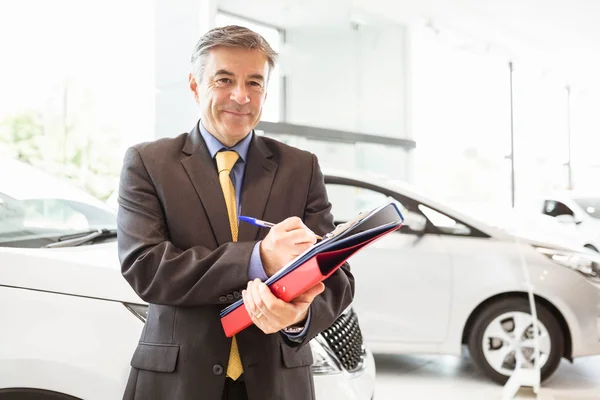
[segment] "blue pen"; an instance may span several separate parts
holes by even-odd
[[[252,224],[256,226],[267,228],[271,228],[276,224],[268,222],[267,222],[256,218],[244,216],[239,216],[239,220]]]
[[[266,228],[270,228],[274,226],[275,224],[273,223],[264,221],[256,218],[244,216],[238,216],[239,220],[242,221],[261,227]],[[318,235],[315,235],[317,239],[322,240],[322,237]]]

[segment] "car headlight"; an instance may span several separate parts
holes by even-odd
[[[535,247],[539,252],[545,255],[558,264],[572,269],[580,273],[586,277],[594,280],[600,282],[600,255],[588,254],[581,252],[573,252],[565,250],[554,249],[541,247]]]
[[[318,375],[328,375],[337,374],[341,373],[341,369],[335,359],[327,350],[327,344],[320,343],[322,339],[318,337],[314,339],[309,343],[312,352],[314,361],[312,367],[313,374]]]

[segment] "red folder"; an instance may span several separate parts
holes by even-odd
[[[358,243],[339,249],[317,253],[292,271],[282,277],[268,286],[273,294],[278,298],[286,302],[289,302],[319,282],[324,280],[332,274],[341,266],[353,255],[360,250],[382,237],[400,228],[401,222],[376,235]],[[230,337],[253,324],[244,304],[240,302],[236,305],[238,306],[221,317],[222,326],[227,337]]]

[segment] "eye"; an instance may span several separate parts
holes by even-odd
[[[232,82],[232,80],[228,78],[222,78],[218,79],[219,84],[220,83],[227,84]]]
[[[248,83],[252,86],[259,87],[262,85],[258,82],[254,81],[251,81]]]

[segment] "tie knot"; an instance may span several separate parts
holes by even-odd
[[[234,151],[221,151],[216,154],[216,161],[219,174],[226,169],[229,173],[235,164],[239,157],[238,153]]]

